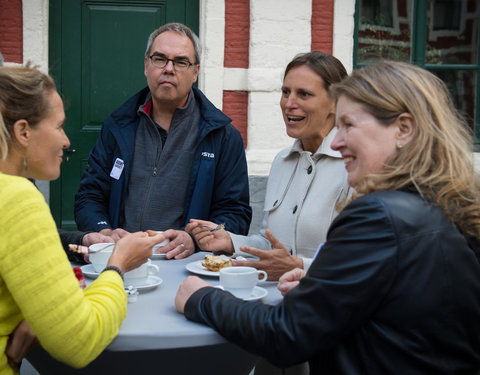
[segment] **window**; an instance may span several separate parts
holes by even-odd
[[[480,96],[478,90],[480,86],[480,60],[479,56],[480,36],[479,24],[480,14],[480,3],[476,0],[393,0],[389,1],[377,0],[357,0],[356,4],[354,68],[365,66],[381,59],[388,59],[409,62],[420,66],[439,76],[447,85],[459,110],[465,117],[473,132],[476,151],[480,151]]]

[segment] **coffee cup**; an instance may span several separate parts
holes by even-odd
[[[168,238],[167,238],[160,243],[156,244],[152,247],[152,255],[158,254],[157,253],[157,251],[159,248],[164,246],[170,242],[170,239]],[[163,233],[163,231],[157,231],[157,233]]]
[[[151,263],[149,258],[148,261],[140,266],[130,271],[129,271],[124,274],[124,282],[125,286],[131,286],[137,287],[145,285],[149,276],[153,276],[159,274],[159,269],[157,265]]]
[[[89,246],[89,259],[96,273],[101,273],[106,266],[115,246],[115,243],[97,243]]]
[[[238,266],[236,267],[227,267],[220,269],[219,277],[220,281],[220,287],[225,290],[231,293],[238,298],[246,298],[251,295],[258,281],[266,281],[267,277],[267,273],[264,271],[258,270],[253,267]]]

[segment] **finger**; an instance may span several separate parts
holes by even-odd
[[[180,254],[185,251],[185,246],[184,244],[180,244],[176,246],[171,250],[166,253],[166,257],[167,259],[171,259],[173,258],[177,259],[176,257]]]
[[[190,220],[191,222],[185,227],[185,231],[188,233],[192,233],[192,230],[199,226],[200,224],[196,221],[192,221],[192,219]]]
[[[204,233],[200,233],[195,235],[197,242],[202,242],[200,243],[206,244],[211,240],[212,240],[216,237],[209,231],[207,229]]]
[[[285,249],[285,251],[287,251],[285,247],[271,232],[268,228],[265,232],[267,238],[270,242],[272,246],[272,248],[283,249]]]
[[[232,260],[232,265],[235,266],[241,266],[252,267],[256,268],[257,265],[258,267],[258,261],[254,260]]]
[[[147,233],[151,242],[155,244],[163,242],[166,238],[166,237],[164,234],[164,233],[149,231],[147,231]]]
[[[242,251],[257,257],[260,258],[268,252],[269,251],[261,250],[256,248],[245,246],[241,246],[240,249]]]
[[[200,226],[198,227],[197,227],[192,230],[192,234],[196,236],[198,235],[202,235],[209,234],[211,233],[210,229],[207,228],[209,227],[204,226]]]
[[[164,230],[163,235],[165,235],[165,237],[170,239],[171,240],[175,239],[178,235],[177,230],[173,229],[169,229],[165,231]]]
[[[215,226],[215,224],[213,222],[204,220],[195,219],[191,218],[193,219],[190,219],[190,223],[197,223],[197,225],[213,226]]]
[[[175,259],[181,259],[185,258],[189,256],[194,252],[192,251],[187,249],[175,257]]]

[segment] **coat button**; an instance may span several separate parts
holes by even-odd
[[[297,210],[298,206],[299,205],[296,205],[293,210],[293,214],[295,214]]]
[[[310,165],[307,170],[307,173],[310,174],[311,174],[311,173],[313,169],[311,165]]]

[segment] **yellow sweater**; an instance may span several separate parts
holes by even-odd
[[[0,173],[0,367],[0,375],[16,373],[8,366],[5,349],[9,335],[23,318],[28,321],[43,347],[55,358],[73,367],[83,367],[97,357],[116,335],[126,313],[127,299],[120,276],[114,271],[103,272],[84,292],[80,287],[61,244],[55,224],[41,193],[27,179]]]

